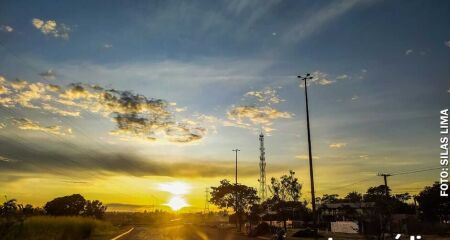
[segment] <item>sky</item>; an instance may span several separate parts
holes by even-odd
[[[0,193],[23,202],[41,205],[55,197],[81,192],[88,199],[98,199],[112,206],[135,208],[153,205],[163,206],[175,201],[193,210],[204,209],[205,188],[218,185],[221,179],[234,179],[234,148],[240,148],[238,176],[239,182],[258,188],[259,134],[264,131],[268,179],[280,176],[293,169],[303,185],[303,198],[310,199],[304,88],[296,76],[311,73],[313,77],[308,86],[316,190],[318,195],[336,193],[342,196],[353,190],[364,192],[369,187],[384,183],[377,173],[399,173],[438,167],[439,110],[448,107],[450,92],[450,3],[446,1],[319,1],[269,0],[262,3],[256,0],[238,1],[72,1],[5,1],[0,2]],[[407,192],[414,193],[438,180],[438,170],[389,177],[389,184],[394,193]]]

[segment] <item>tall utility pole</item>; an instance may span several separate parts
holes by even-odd
[[[234,151],[236,153],[235,158],[235,183],[237,186],[238,181],[237,183],[237,161],[238,151],[239,153],[240,149],[233,149],[235,150],[231,150]]]
[[[314,183],[313,164],[312,159],[311,136],[310,132],[309,113],[308,100],[307,89],[308,83],[307,85],[307,80],[310,80],[314,78],[308,73],[304,76],[298,76],[298,78],[302,80],[304,83],[305,94],[306,104],[307,129],[308,142],[309,158],[309,167],[310,173],[311,191],[312,205],[313,223],[313,228],[316,235],[318,230],[317,227],[317,217],[315,197]]]
[[[238,185],[237,178],[237,160],[238,152],[241,150],[236,148],[236,149],[231,150],[234,151],[236,153],[235,158],[235,188],[236,186],[235,193],[235,198],[236,214],[235,212],[236,218],[236,226],[240,225],[240,220],[238,214],[238,200],[237,183]]]
[[[384,178],[385,194],[387,196],[389,196],[388,186],[387,181],[387,177],[393,176],[390,174],[382,173],[378,173],[378,176],[382,176]]]

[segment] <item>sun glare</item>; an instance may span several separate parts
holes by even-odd
[[[172,210],[177,211],[184,207],[186,207],[190,205],[180,196],[173,196],[166,205],[170,207]]]
[[[170,182],[168,183],[160,183],[158,186],[159,190],[171,193],[172,195],[170,199],[165,205],[170,207],[172,210],[177,211],[184,207],[189,206],[189,205],[183,197],[183,195],[187,194],[191,190],[191,186],[188,184],[184,182]]]
[[[163,183],[159,184],[159,189],[162,191],[168,192],[175,195],[184,195],[188,193],[191,188],[191,186],[183,182],[173,182],[169,183]]]

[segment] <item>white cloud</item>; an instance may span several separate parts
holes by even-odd
[[[334,83],[337,82],[333,80],[329,80],[324,78],[325,79],[320,79],[318,82],[319,85],[329,85]]]
[[[341,142],[337,143],[332,143],[328,146],[331,148],[342,148],[347,146],[347,143]]]
[[[0,27],[0,31],[7,32],[9,33],[14,31],[14,30],[11,26],[5,25],[1,25]]]
[[[7,162],[11,163],[12,162],[17,162],[17,160],[11,159],[0,155],[0,162]]]
[[[359,99],[359,96],[355,95],[350,99],[354,101],[355,100]]]
[[[244,96],[251,97],[255,97],[258,102],[270,105],[273,104],[277,104],[286,100],[280,98],[277,93],[277,90],[273,88],[267,87],[262,90],[258,91],[251,91],[247,92]]]
[[[309,155],[299,155],[295,156],[296,159],[305,160],[309,160]],[[315,159],[320,159],[320,157],[318,156],[313,155],[312,158]]]
[[[272,126],[274,121],[278,119],[285,119],[290,118],[294,115],[292,113],[279,110],[272,105],[285,101],[278,96],[276,89],[267,87],[259,91],[250,91],[243,95],[246,97],[250,97],[253,102],[237,106],[232,106],[227,112],[227,120],[223,121],[224,125],[245,128],[254,130],[260,128],[267,133],[269,133],[275,130]]]
[[[105,45],[104,43],[102,47],[106,49],[114,48],[113,47],[113,45],[108,43],[105,43]]]
[[[0,80],[1,86],[8,90],[0,99],[0,105],[11,108],[17,106],[42,110],[62,116],[80,117],[82,111],[95,113],[110,119],[116,123],[116,129],[110,132],[122,136],[135,137],[152,141],[163,139],[173,143],[189,143],[199,141],[207,134],[207,130],[188,118],[176,122],[174,113],[187,110],[184,108],[180,108],[161,99],[148,98],[142,95],[132,93],[128,91],[123,91],[112,89],[104,89],[100,87],[82,84],[72,84],[67,87],[60,87],[56,85],[46,84],[38,82],[32,83],[24,80],[8,81],[2,77]],[[60,126],[43,126],[29,119],[24,118],[13,121],[19,129],[39,131],[60,135],[67,135],[71,133],[71,128],[65,130]]]
[[[272,125],[272,121],[276,119],[283,118],[291,118],[292,114],[288,112],[284,112],[268,106],[263,107],[247,106],[237,106],[239,107],[234,107],[228,111],[227,115],[229,120],[237,121],[235,122],[240,123],[244,123],[247,119],[250,123],[258,125],[262,124],[263,125]]]
[[[346,74],[342,74],[344,75],[341,75],[337,77],[336,76],[336,80],[344,80],[349,79],[349,76]]]
[[[21,118],[17,119],[13,119],[14,124],[20,129],[22,130],[26,130],[39,131],[53,134],[58,135],[70,135],[73,133],[72,132],[71,128],[64,128],[61,126],[56,125],[50,126],[43,126],[38,123],[26,118]]]
[[[312,79],[307,80],[308,86],[312,85],[310,84],[320,85],[324,86],[333,84],[337,81],[335,80],[330,80],[328,74],[320,71],[316,71],[311,74],[312,78]],[[304,87],[304,82],[303,80],[300,84],[300,87]]]
[[[64,24],[59,24],[54,20],[49,20],[45,21],[37,18],[32,18],[32,23],[35,28],[40,30],[44,35],[48,35],[52,36],[56,38],[69,39],[69,33],[71,32],[71,28]]]
[[[446,42],[445,41],[445,45],[448,47],[450,47],[450,40]]]
[[[409,49],[405,51],[405,55],[409,55],[413,53],[413,50],[411,49]]]
[[[41,75],[44,79],[49,80],[53,80],[57,77],[56,76],[53,70],[51,69],[48,70],[44,72],[40,73],[40,77]]]
[[[369,155],[366,154],[358,156],[362,159],[367,160],[369,159]]]

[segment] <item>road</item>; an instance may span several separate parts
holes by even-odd
[[[249,238],[233,232],[231,230],[212,228],[213,227],[203,226],[187,225],[179,224],[181,225],[176,225],[160,227],[159,228],[152,226],[139,226],[135,227],[133,231],[128,234],[119,240],[247,240],[252,238]]]

